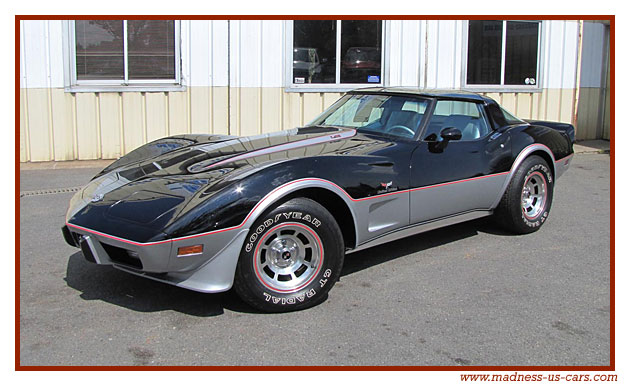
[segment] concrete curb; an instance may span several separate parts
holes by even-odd
[[[610,154],[610,142],[605,140],[585,140],[574,143],[574,152],[577,154]]]
[[[610,150],[608,149],[584,149],[582,150],[574,149],[574,153],[577,154],[610,154]]]

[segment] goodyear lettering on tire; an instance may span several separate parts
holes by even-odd
[[[317,228],[322,224],[320,220],[308,214],[304,214],[300,212],[285,212],[274,215],[274,218],[269,218],[264,221],[261,225],[257,227],[254,233],[252,233],[245,248],[246,252],[251,252],[259,236],[264,233],[266,229],[270,228],[281,220],[286,220],[295,219],[304,221],[309,223]]]

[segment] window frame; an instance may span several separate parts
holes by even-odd
[[[181,25],[180,20],[174,20],[174,45],[175,67],[175,78],[171,79],[152,79],[132,80],[128,79],[127,26],[128,20],[123,19],[123,44],[124,80],[78,80],[76,68],[76,35],[75,24],[76,20],[69,20],[65,22],[63,38],[64,42],[64,87],[66,92],[119,92],[138,91],[142,92],[159,91],[182,91],[185,89],[182,84],[181,67]]]
[[[462,89],[477,92],[526,92],[530,93],[543,91],[543,64],[545,60],[544,54],[545,30],[546,24],[544,20],[499,20],[503,23],[502,30],[501,65],[501,84],[467,84],[468,51],[469,29],[470,20],[466,20],[463,30],[462,49],[462,72],[461,79]],[[536,85],[505,85],[505,66],[506,44],[507,22],[518,22],[530,22],[539,24],[538,35],[538,47],[536,73]]]
[[[336,19],[336,44],[335,83],[309,83],[297,84],[293,82],[293,36],[294,20],[289,20],[285,21],[285,39],[284,60],[285,66],[284,71],[285,83],[285,92],[345,92],[359,88],[372,87],[384,87],[385,83],[384,79],[386,72],[386,58],[385,54],[386,48],[386,31],[387,25],[386,20],[380,20],[381,24],[381,71],[379,83],[341,83],[341,23],[346,20]]]

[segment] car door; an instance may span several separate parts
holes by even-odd
[[[412,155],[410,181],[410,223],[415,224],[476,210],[488,210],[498,197],[506,180],[511,160],[509,135],[493,132],[483,103],[470,101],[438,100],[420,138],[420,143]],[[455,128],[461,132],[461,139],[445,140],[442,136],[444,129]]]

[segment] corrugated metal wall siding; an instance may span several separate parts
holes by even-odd
[[[190,87],[187,92],[149,93],[66,93],[62,90],[22,89],[20,129],[20,158],[22,162],[35,161],[111,158],[116,158],[149,141],[166,136],[184,133],[205,133],[228,134],[227,87]],[[292,128],[306,124],[340,97],[342,93],[288,93],[282,88],[239,88],[231,92],[230,134],[241,135],[251,135]],[[520,117],[527,119],[538,119],[570,122],[572,117],[574,89],[552,89],[537,93],[492,93],[486,94]],[[52,117],[46,112],[51,105]]]
[[[284,21],[230,21],[205,21],[181,21],[182,51],[182,77],[187,90],[178,92],[68,93],[62,89],[63,74],[59,74],[62,58],[60,46],[62,26],[60,21],[31,21],[23,30],[21,43],[22,59],[22,86],[20,102],[20,161],[38,161],[107,158],[116,158],[151,140],[168,135],[193,132],[249,135],[291,128],[307,123],[342,95],[338,92],[285,92],[283,74]],[[466,24],[462,21],[387,21],[386,26],[386,83],[393,86],[461,88],[463,30]],[[555,21],[543,24],[547,38],[544,64],[542,71],[544,90],[537,93],[487,93],[519,117],[571,122],[574,110],[577,51],[577,22]],[[231,48],[229,52],[231,67],[228,75],[228,35]],[[587,104],[586,111],[591,107],[586,97],[579,102]],[[563,52],[563,55],[550,55],[549,52]],[[50,56],[45,62],[40,59],[45,54]]]
[[[603,111],[604,117],[603,122],[604,120],[603,137],[605,139],[610,140],[610,67],[607,72],[606,81],[606,88],[604,112]]]
[[[20,109],[20,158],[21,162],[80,159],[117,158],[149,141],[166,136],[184,133],[218,133],[227,134],[227,87],[189,87],[186,92],[150,93],[133,92],[129,93],[67,93],[60,89],[22,89]]]
[[[610,129],[609,104],[610,95],[609,90],[609,80],[608,45],[606,41],[609,37],[604,23],[584,22],[582,42],[582,65],[580,77],[579,99],[577,112],[576,135],[578,139],[610,138]]]

